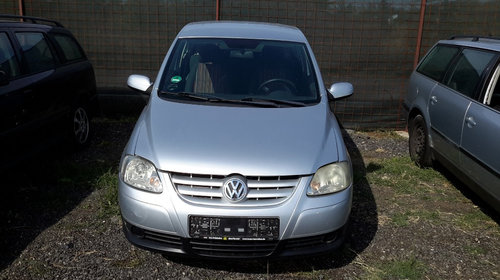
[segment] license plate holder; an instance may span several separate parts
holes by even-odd
[[[279,237],[279,218],[271,217],[260,218],[250,217],[223,217],[195,216],[191,215],[189,218],[189,231],[190,237],[202,239],[225,240],[277,240]]]

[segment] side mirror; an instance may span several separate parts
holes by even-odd
[[[353,91],[353,87],[351,83],[345,82],[338,82],[340,83],[336,83],[332,84],[328,91],[334,98],[336,100],[348,97],[348,96],[352,95]]]
[[[148,90],[152,85],[153,84],[148,77],[142,75],[138,75],[134,74],[129,76],[127,81],[127,85],[132,89],[139,91],[143,93],[148,93]]]

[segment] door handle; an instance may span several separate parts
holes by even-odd
[[[430,99],[431,99],[431,104],[433,105],[438,102],[438,101],[437,97],[433,95]]]
[[[477,124],[472,116],[466,117],[466,120],[465,120],[467,124],[468,127],[471,128],[477,125]]]

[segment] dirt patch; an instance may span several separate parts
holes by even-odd
[[[482,203],[478,198],[444,171],[445,177],[416,185],[412,194],[390,186],[391,173],[385,170],[386,161],[407,157],[407,139],[391,132],[365,132],[347,131],[344,136],[355,167],[355,192],[352,211],[350,237],[344,249],[333,255],[311,258],[269,262],[263,261],[227,262],[191,260],[170,258],[134,247],[123,236],[120,219],[113,207],[113,192],[99,185],[112,184],[121,153],[133,127],[133,120],[113,120],[99,119],[96,123],[95,139],[89,149],[75,154],[35,160],[25,169],[14,172],[8,176],[10,190],[2,189],[1,260],[0,278],[11,279],[109,279],[280,279],[284,278],[307,279],[371,279],[394,278],[423,279],[499,279],[500,237],[499,216]]]

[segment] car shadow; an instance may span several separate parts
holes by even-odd
[[[202,268],[242,273],[265,274],[276,274],[300,272],[309,272],[339,268],[343,267],[351,263],[356,257],[360,253],[365,250],[374,238],[378,228],[378,221],[377,206],[369,183],[366,178],[367,171],[365,165],[362,155],[356,144],[348,133],[342,128],[343,138],[352,160],[354,173],[354,186],[353,203],[350,217],[349,232],[348,236],[344,245],[339,251],[326,255],[316,256],[304,258],[292,258],[284,260],[257,260],[231,261],[231,262],[212,260],[191,259],[179,257],[173,257],[169,255],[164,255],[165,258],[175,263]]]
[[[450,171],[439,162],[435,161],[433,165],[434,169],[444,176],[458,191],[460,191],[463,196],[472,201],[473,204],[479,208],[479,210],[496,222],[496,224],[500,226],[500,213],[498,212],[489,204],[469,187],[459,179]]]
[[[2,186],[0,190],[0,252],[0,269],[3,269],[15,260],[25,248],[29,244],[44,230],[56,222],[66,214],[86,196],[88,195],[90,190],[63,187],[58,183],[54,170],[58,168],[56,164],[56,158],[46,155],[24,160],[17,166],[2,172]]]
[[[114,129],[110,129],[110,123],[94,123],[94,129],[95,133],[90,147],[80,151],[74,151],[64,143],[37,154],[6,170],[1,170],[0,175],[2,179],[0,190],[0,253],[0,270],[4,269],[12,263],[37,236],[60,220],[95,190],[97,180],[117,166],[121,152],[133,127],[133,123],[125,123]],[[113,124],[114,128],[121,124]]]

